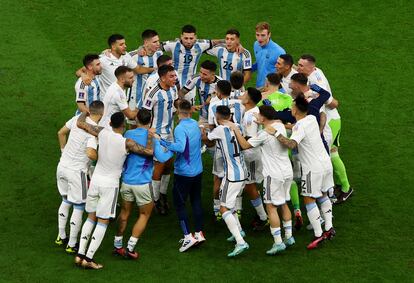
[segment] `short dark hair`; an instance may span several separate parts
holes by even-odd
[[[117,40],[121,40],[124,39],[124,36],[120,34],[113,34],[110,36],[109,37],[107,41],[109,47],[113,46],[111,45],[114,44]]]
[[[261,92],[257,89],[253,87],[249,87],[248,89],[247,87],[247,93],[250,99],[256,104],[260,102],[262,98],[262,96]]]
[[[241,89],[243,87],[244,81],[244,77],[242,72],[240,71],[236,71],[232,73],[231,72],[230,80],[231,86],[235,89]]]
[[[175,70],[173,66],[167,65],[163,65],[158,68],[158,73],[159,77],[162,77],[166,75],[167,73]]]
[[[212,72],[215,72],[217,68],[217,66],[215,62],[208,60],[206,60],[202,62],[200,66],[201,68],[206,69]]]
[[[230,96],[231,92],[231,86],[230,82],[229,82],[225,80],[221,80],[217,82],[216,87],[220,92],[222,94],[226,96]]]
[[[316,61],[315,57],[309,54],[304,54],[299,58],[302,59],[306,60],[315,64],[316,62]]]
[[[229,34],[236,35],[239,39],[240,37],[240,32],[237,30],[233,28],[232,28],[228,30],[227,29],[226,35]]]
[[[268,120],[275,120],[277,116],[277,112],[272,106],[268,105],[263,105],[259,107],[259,113]]]
[[[179,110],[188,111],[190,114],[192,106],[190,102],[187,100],[183,99],[183,101],[182,99],[178,105]]]
[[[192,25],[186,25],[182,27],[182,33],[192,33],[196,34],[196,28]]]
[[[104,110],[104,105],[102,101],[96,100],[89,105],[89,110],[90,114],[103,114]]]
[[[84,56],[83,61],[83,65],[86,67],[91,64],[94,60],[99,60],[99,55],[95,54],[88,54]]]
[[[124,123],[125,121],[125,117],[123,113],[121,112],[117,112],[113,114],[112,115],[110,119],[111,125],[113,128],[117,128],[121,127]]]
[[[228,106],[220,105],[221,106],[217,106],[216,111],[217,114],[221,115],[224,119],[228,119],[230,117],[231,113],[230,108]]]
[[[305,74],[299,73],[297,73],[292,75],[291,80],[296,82],[302,85],[307,85],[308,81],[308,79]]]
[[[137,117],[137,121],[142,125],[149,125],[147,124],[151,123],[152,117],[152,112],[150,110],[143,108],[141,108],[138,112]]]
[[[141,35],[142,40],[145,40],[150,39],[158,35],[158,34],[155,30],[149,29],[145,30],[144,30]]]
[[[128,72],[132,72],[134,71],[130,68],[126,66],[120,66],[116,68],[114,73],[117,79],[121,76]]]
[[[287,65],[292,66],[294,62],[293,57],[289,54],[283,54],[278,57],[282,59],[283,59],[285,65]]]
[[[281,75],[280,75],[276,73],[271,73],[266,76],[266,77],[268,81],[271,85],[277,86],[280,85],[281,79]]]
[[[299,92],[294,100],[295,104],[299,111],[303,113],[307,113],[308,111],[308,102],[305,98],[304,94],[301,91],[300,94]]]
[[[158,58],[156,62],[158,67],[159,67],[169,61],[172,60],[172,57],[168,55],[164,54],[159,57]]]

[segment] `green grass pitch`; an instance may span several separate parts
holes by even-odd
[[[413,1],[330,1],[326,0],[314,1],[218,1],[96,1],[0,0],[0,103],[1,107],[0,132],[0,282],[134,282],[201,282],[284,282],[288,281],[341,282],[387,281],[414,282],[414,269],[413,164],[413,60],[414,38]],[[312,235],[306,231],[296,232],[297,245],[277,257],[267,257],[263,252],[273,244],[269,231],[254,233],[248,229],[247,241],[252,245],[248,252],[233,260],[226,259],[226,253],[233,247],[224,241],[228,233],[224,225],[214,225],[210,222],[212,181],[209,161],[205,166],[203,197],[206,220],[206,244],[183,255],[178,252],[181,233],[174,213],[165,218],[154,215],[137,247],[142,257],[137,263],[110,256],[115,226],[111,225],[96,258],[106,266],[99,272],[76,269],[71,258],[53,244],[57,231],[57,209],[60,201],[55,182],[55,172],[60,154],[56,132],[75,111],[74,96],[75,70],[81,66],[81,59],[87,52],[98,52],[105,48],[108,35],[117,32],[125,35],[129,51],[140,44],[139,35],[146,28],[155,28],[163,40],[178,37],[182,25],[191,23],[197,27],[199,38],[222,38],[227,28],[234,27],[240,29],[242,44],[252,52],[255,24],[262,19],[271,22],[273,38],[297,59],[302,53],[314,54],[329,80],[335,96],[339,101],[343,124],[341,156],[346,164],[350,181],[357,191],[349,202],[333,209],[338,236],[318,250],[310,252],[304,247]],[[252,216],[252,207],[245,201],[242,223],[246,228]]]

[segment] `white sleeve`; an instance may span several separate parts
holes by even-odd
[[[250,138],[246,141],[253,147],[257,147],[261,145],[266,141],[267,137],[268,134],[266,132],[262,131],[258,134],[259,135]]]
[[[186,89],[189,91],[193,89],[194,88],[199,77],[200,76],[197,76],[193,77],[187,81],[184,87]]]
[[[83,83],[82,80],[78,80],[76,84],[75,85],[76,98],[76,102],[86,102],[87,92],[86,88],[87,88],[86,84]]]
[[[88,138],[87,142],[87,146],[85,147],[90,148],[91,148],[96,150],[97,148],[97,141],[96,137],[92,136]]]
[[[127,62],[127,67],[132,68],[130,69],[135,69],[138,65],[136,61],[134,60],[133,59],[129,54],[123,55],[125,56],[126,64]]]
[[[142,107],[148,110],[152,110],[155,105],[155,103],[154,99],[155,95],[151,97],[148,92],[145,97],[145,99],[143,103]]]
[[[214,128],[212,131],[207,134],[208,139],[210,140],[214,140],[221,139],[222,135],[223,127],[221,126],[217,126],[219,127]]]
[[[243,70],[251,70],[252,66],[252,60],[250,52],[247,50],[246,49],[243,53],[244,58],[243,63]]]
[[[208,109],[208,124],[210,125],[212,125],[216,124],[214,122],[214,115],[213,108],[215,105],[210,103],[210,105]]]
[[[114,96],[114,101],[117,106],[118,104],[119,109],[122,111],[128,108],[128,104],[125,93],[124,93]]]
[[[175,47],[177,43],[177,41],[165,41],[167,42],[163,42],[162,45],[161,44],[163,50],[167,52],[173,52]]]
[[[302,125],[300,124],[295,124],[295,125],[292,130],[292,134],[290,138],[290,139],[295,140],[298,144],[302,141],[305,136],[305,131]]]
[[[72,129],[77,122],[77,120],[79,116],[75,116],[73,117],[65,123],[65,127],[71,130],[72,130]]]
[[[217,57],[218,55],[219,49],[223,47],[217,46],[214,47],[206,51],[207,54],[213,56]]]
[[[259,126],[256,122],[257,121],[256,117],[252,114],[251,114],[247,116],[245,115],[243,119],[244,119],[244,121],[245,135],[251,137],[256,136],[258,132]]]
[[[196,45],[197,43],[203,52],[207,50],[212,48],[212,41],[210,40],[205,39],[201,40],[197,40]]]

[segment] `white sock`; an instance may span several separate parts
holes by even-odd
[[[238,231],[242,231],[241,223],[240,222],[237,214],[236,211],[233,211],[232,213],[236,221],[238,229],[240,230]]]
[[[324,197],[317,200],[319,201],[320,206],[323,218],[325,219],[325,231],[327,231],[333,227],[332,218],[332,204],[328,197]]]
[[[160,193],[165,194],[167,194],[168,187],[170,179],[170,175],[169,174],[167,175],[162,175],[161,180]]]
[[[223,214],[223,218],[229,230],[234,237],[235,237],[237,244],[242,244],[246,242],[244,240],[240,233],[240,231],[237,225],[236,218],[231,212],[232,211],[227,211]]]
[[[102,223],[98,222],[92,235],[90,243],[86,256],[87,257],[90,259],[92,259],[95,253],[99,247],[102,241],[107,229],[107,224]]]
[[[93,221],[89,218],[87,218],[87,219],[83,225],[81,233],[80,241],[79,245],[78,254],[85,255],[86,247],[88,243],[89,239],[93,229],[95,226],[96,222]]]
[[[292,221],[290,220],[288,221],[283,221],[283,226],[285,235],[285,239],[290,239],[288,238],[292,237]]]
[[[115,236],[114,239],[114,247],[118,249],[122,248],[123,246],[123,236]]]
[[[260,220],[265,221],[267,220],[267,215],[265,211],[261,197],[259,196],[257,199],[253,200],[251,200],[251,202],[254,207],[256,211],[258,216],[259,216]]]
[[[320,237],[322,234],[322,229],[320,221],[320,212],[316,204],[317,203],[310,203],[306,205],[307,213],[308,218],[313,228],[315,237]]]
[[[58,210],[58,220],[59,236],[61,239],[65,239],[66,237],[66,226],[70,208],[71,208],[72,204],[68,203],[69,202],[62,201],[60,206]]]
[[[270,231],[274,239],[274,242],[277,244],[281,244],[282,242],[281,231],[280,227],[276,227],[274,228],[270,227]]]
[[[242,210],[242,196],[237,196],[236,200],[235,209],[238,210]]]
[[[214,214],[217,216],[220,210],[220,200],[218,199],[214,199],[213,202],[213,206]]]
[[[74,206],[74,207],[71,218],[70,219],[70,232],[68,246],[71,247],[75,247],[76,244],[78,240],[78,235],[82,225],[82,218],[84,210],[83,206]]]
[[[133,252],[138,241],[138,238],[136,238],[132,236],[129,239],[127,247],[128,251]]]
[[[160,197],[160,191],[161,181],[153,180],[152,181],[153,193],[154,201],[158,201]]]

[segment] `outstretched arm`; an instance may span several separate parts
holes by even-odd
[[[104,129],[104,127],[103,127],[92,125],[86,122],[87,113],[82,113],[79,117],[77,121],[77,126],[82,129],[89,133],[89,134],[93,135],[97,137],[100,132],[100,131]]]

